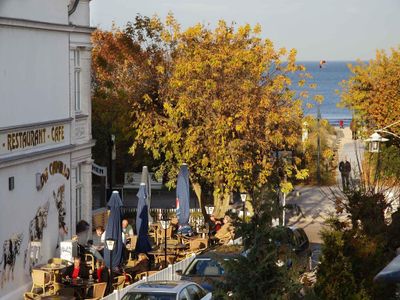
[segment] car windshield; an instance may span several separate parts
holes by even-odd
[[[122,299],[123,300],[175,300],[176,298],[176,294],[168,293],[147,292],[146,292],[130,292],[125,295]]]
[[[214,260],[208,258],[206,259],[195,259],[192,263],[185,271],[184,275],[193,276],[220,276],[224,274],[224,270],[220,263]]]

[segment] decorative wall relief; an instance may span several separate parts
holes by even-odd
[[[64,240],[68,233],[68,229],[65,222],[66,211],[65,206],[65,185],[63,185],[58,188],[57,193],[53,190],[53,196],[58,214],[58,226],[59,232],[57,245],[56,249],[60,248],[59,247],[60,242]]]
[[[68,167],[68,165],[61,161],[54,161],[49,164],[49,167],[46,167],[40,176],[40,185],[38,188],[39,192],[47,182],[49,179],[49,175],[61,174],[63,176],[68,180],[69,180],[70,174],[70,170]]]
[[[28,248],[25,250],[24,261],[25,268],[28,264],[29,268],[29,274],[33,267],[38,261],[41,258],[40,253],[41,242],[43,238],[43,232],[47,225],[47,219],[50,203],[48,200],[46,203],[38,208],[34,218],[30,221],[29,226],[29,235]]]
[[[10,280],[14,280],[14,269],[17,257],[20,253],[20,249],[22,242],[23,238],[23,234],[22,233],[16,234],[11,237],[7,240],[4,241],[3,246],[3,252],[0,264],[1,268],[0,273],[1,278],[0,281],[0,287],[2,288],[5,283]]]

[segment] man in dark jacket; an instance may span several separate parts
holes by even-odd
[[[343,190],[348,190],[349,186],[349,180],[351,169],[351,165],[349,161],[348,162],[347,157],[345,157],[345,161],[342,160],[339,164],[339,170],[341,173],[342,182]]]

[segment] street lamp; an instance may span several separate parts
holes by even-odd
[[[246,193],[242,193],[240,194],[241,198],[241,199],[243,203],[243,222],[245,222],[245,218],[246,214],[245,210],[245,206],[247,195]]]
[[[168,219],[167,212],[165,211],[163,215],[161,220],[160,221],[161,225],[164,230],[164,255],[165,267],[167,267],[167,229],[169,228],[170,224],[170,219]]]
[[[388,141],[388,139],[382,137],[378,132],[374,132],[370,137],[370,138],[365,140],[368,142],[369,142],[369,152],[374,153],[378,153],[380,150],[380,143]]]
[[[107,238],[109,239],[106,239],[106,246],[110,253],[110,270],[109,268],[110,276],[110,281],[112,285],[113,276],[112,263],[112,256],[113,252],[116,242],[116,240],[111,238]]]

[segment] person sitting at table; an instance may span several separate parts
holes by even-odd
[[[73,279],[79,278],[88,279],[89,277],[89,271],[87,267],[83,264],[81,264],[81,259],[78,255],[77,257],[74,257],[74,264],[69,266],[65,268],[62,274],[66,279],[72,278]]]
[[[136,274],[138,274],[144,272],[149,271],[149,259],[145,253],[139,253],[138,255],[138,259],[134,266],[130,268],[127,268],[126,271],[128,273],[133,277],[131,278],[135,278]]]
[[[99,283],[102,282],[107,282],[108,284],[110,276],[109,269],[107,268],[104,260],[98,260],[96,264],[96,270],[95,277]]]
[[[223,222],[224,224],[222,226],[215,235],[215,238],[219,239],[220,243],[224,243],[225,244],[231,240],[234,236],[234,227],[231,222],[231,218],[227,215],[225,215],[224,218]]]
[[[102,235],[104,232],[104,227],[102,226],[97,226],[95,232],[95,233],[92,238],[93,242],[93,246],[97,248],[96,249],[100,252],[103,251],[104,247],[104,243],[101,240]]]
[[[222,222],[221,220],[216,218],[214,214],[213,213],[210,217],[210,227],[209,231],[211,235],[215,235],[219,230],[222,226]]]

